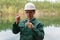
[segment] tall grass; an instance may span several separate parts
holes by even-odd
[[[17,0],[13,1],[15,0],[3,0],[5,1],[0,0],[0,30],[3,29],[12,28],[12,25],[15,20],[16,15],[19,13],[21,16],[21,20],[23,18],[24,20],[25,16],[24,9],[24,5],[29,1],[25,0],[26,1]],[[52,3],[48,2],[44,1],[46,2],[33,2],[36,6],[36,12],[35,17],[40,21],[42,21],[45,26],[52,25],[52,24],[56,25],[60,25],[60,3]]]

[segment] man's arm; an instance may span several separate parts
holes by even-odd
[[[16,24],[16,21],[13,25],[12,31],[15,35],[16,34],[20,32],[20,27],[17,25],[20,23]]]
[[[43,40],[44,37],[44,33],[43,26],[40,22],[35,29],[34,27],[33,30],[33,31],[36,36],[37,38],[37,36],[41,39]]]

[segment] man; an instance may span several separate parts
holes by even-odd
[[[16,21],[13,25],[13,30],[12,30],[14,34],[16,34],[20,32],[20,40],[43,40],[44,36],[43,24],[36,20],[36,18],[34,18],[35,11],[36,9],[34,4],[32,3],[27,3],[25,6],[24,11],[25,9],[25,13],[27,17],[26,19],[21,21],[20,18],[20,16],[18,16],[16,17]]]

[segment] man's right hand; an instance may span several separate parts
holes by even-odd
[[[15,19],[17,25],[19,23],[20,19],[20,15],[17,15]]]

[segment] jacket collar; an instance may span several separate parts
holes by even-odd
[[[37,18],[33,18],[29,21],[32,22]],[[25,20],[28,21],[28,19]]]

